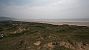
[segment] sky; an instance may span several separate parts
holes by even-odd
[[[10,17],[24,19],[66,19],[81,18],[89,18],[89,0],[0,0],[0,16]]]

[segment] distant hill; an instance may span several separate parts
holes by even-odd
[[[3,21],[14,20],[14,18],[6,17],[0,17],[0,21]]]

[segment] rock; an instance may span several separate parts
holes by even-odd
[[[41,41],[38,41],[34,43],[34,45],[39,46],[41,43]]]
[[[0,35],[0,38],[3,38],[4,36],[4,34],[2,32]]]
[[[26,47],[30,49],[32,47],[28,46],[30,47]]]
[[[52,42],[51,42],[47,44],[48,48],[54,48],[55,44],[54,46]]]

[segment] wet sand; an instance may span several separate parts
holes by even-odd
[[[89,22],[48,22],[49,24],[60,25],[66,24],[70,25],[74,25],[83,26],[89,26]]]
[[[74,25],[85,26],[89,26],[89,20],[87,19],[30,19],[28,20],[23,20],[25,21],[32,22],[45,23],[57,25],[64,25],[62,24]]]

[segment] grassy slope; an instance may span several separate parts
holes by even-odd
[[[25,50],[27,46],[28,48],[30,45],[32,49],[37,50],[37,47],[36,49],[37,46],[34,46],[33,43],[40,40],[41,42],[42,40],[42,44],[41,45],[45,44],[49,42],[56,41],[64,40],[64,41],[68,40],[72,41],[85,42],[89,43],[89,27],[84,26],[80,26],[66,25],[58,25],[60,26],[56,25],[54,25],[43,23],[45,24],[40,23],[26,22],[18,22],[12,21],[14,22],[4,22],[0,23],[0,32],[3,32],[5,36],[3,37],[5,38],[0,39],[0,50]],[[61,46],[54,48],[54,50],[70,50],[70,49],[63,47],[59,47]],[[40,50],[44,50],[43,49],[41,46],[42,49]],[[17,33],[14,33],[15,32]]]

